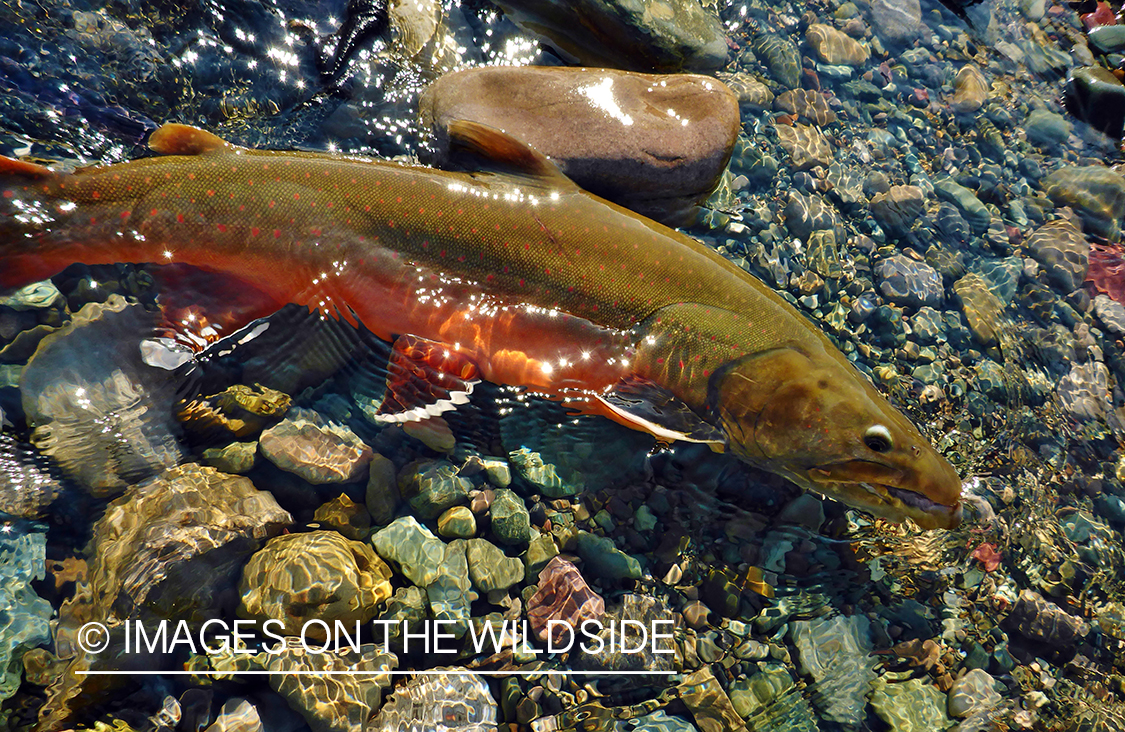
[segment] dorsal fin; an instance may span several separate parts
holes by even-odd
[[[0,175],[9,175],[26,178],[37,179],[42,179],[54,176],[55,174],[52,170],[44,166],[16,159],[0,156]]]
[[[167,123],[152,133],[148,141],[148,147],[156,153],[168,155],[194,155],[206,153],[215,150],[230,148],[234,146],[214,134],[192,126],[175,123]]]
[[[467,154],[487,169],[523,178],[533,179],[539,186],[547,186],[563,190],[578,190],[577,185],[563,174],[548,158],[525,143],[498,129],[476,122],[465,120],[453,120],[447,126],[451,152],[456,157]]]

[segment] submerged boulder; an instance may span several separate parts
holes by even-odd
[[[716,187],[731,155],[740,127],[739,99],[726,85],[712,78],[692,75],[659,76],[602,69],[535,67],[489,67],[464,70],[439,78],[423,95],[419,104],[423,125],[432,132],[437,165],[449,165],[451,156],[447,127],[453,120],[470,120],[501,129],[544,154],[581,187],[645,215],[675,225]]]

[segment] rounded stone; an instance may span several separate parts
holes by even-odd
[[[322,637],[317,624],[306,625],[306,621],[316,618],[331,625],[336,619],[345,622],[366,622],[375,616],[376,606],[391,596],[393,590],[390,583],[391,569],[367,544],[349,540],[333,530],[277,536],[251,557],[244,570],[239,590],[242,597],[240,612],[243,616],[279,620],[283,623],[282,634],[300,635],[304,626],[310,637]]]
[[[475,537],[477,531],[475,516],[469,508],[464,506],[455,506],[445,511],[438,519],[438,534],[444,538],[457,539],[466,539]]]
[[[581,187],[642,214],[666,223],[680,222],[716,187],[728,162],[740,128],[738,96],[717,79],[692,75],[659,76],[606,69],[581,69],[550,67],[485,67],[460,71],[440,78],[424,92],[418,104],[423,125],[432,135],[437,165],[448,165],[453,154],[446,127],[452,120],[470,120],[501,129],[544,154]]]
[[[827,64],[834,65],[861,66],[866,62],[869,56],[869,52],[863,45],[831,26],[820,24],[811,24],[806,32],[806,39],[820,60]]]
[[[262,434],[259,440],[259,450],[263,456],[279,468],[296,475],[312,484],[344,483],[367,478],[367,471],[372,455],[371,448],[365,444],[346,426],[328,425],[299,417],[287,419]]]
[[[531,528],[530,515],[522,499],[511,490],[503,489],[496,489],[490,508],[492,535],[502,544],[514,546],[527,544],[531,538]]]
[[[1093,128],[1120,140],[1125,128],[1125,85],[1111,72],[1101,66],[1087,66],[1077,68],[1071,71],[1065,86],[1065,104],[1068,111],[1075,117],[1090,124]]]
[[[956,113],[971,113],[980,109],[987,99],[989,90],[988,85],[978,67],[973,64],[966,64],[958,72],[954,80],[954,93],[949,105]]]

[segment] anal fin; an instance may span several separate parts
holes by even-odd
[[[374,417],[379,421],[389,423],[415,422],[437,416],[467,402],[475,384],[480,382],[479,368],[470,359],[445,344],[410,335],[401,335],[394,341],[387,367],[386,388],[383,402]]]
[[[727,443],[726,436],[720,429],[705,421],[685,403],[668,390],[642,377],[629,376],[618,381],[611,390],[596,397],[618,420],[633,428],[648,432],[664,442],[682,441],[708,444],[719,450],[724,449]]]

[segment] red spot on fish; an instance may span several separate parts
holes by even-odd
[[[96,190],[91,193],[91,197],[94,199],[100,199],[101,195],[99,191]]]
[[[184,221],[184,217],[182,213],[178,213],[176,218],[178,223],[183,223]]]
[[[125,211],[124,211],[120,214],[120,218],[123,220],[127,219],[130,216],[131,212],[127,210]]]
[[[258,236],[261,230],[257,227],[253,227],[252,226],[251,231],[252,236]]]
[[[661,357],[657,359],[657,363],[659,364],[663,364],[664,363],[664,359],[665,358]]]
[[[12,198],[14,194],[14,192],[10,190],[5,190],[3,193],[3,197],[6,198]]]
[[[280,238],[281,236],[281,230],[279,229],[274,229],[273,233],[275,238]]]
[[[293,199],[298,201],[300,196],[299,193],[294,193],[293,195]]]
[[[150,216],[156,216],[158,212],[158,210],[154,208],[150,210]]]
[[[271,200],[268,205],[269,208],[274,208],[276,202],[272,200]]]
[[[205,193],[209,196],[214,196],[215,192],[213,189],[208,189]]]
[[[226,224],[217,224],[217,228],[220,233],[225,233],[227,230]]]
[[[523,287],[525,283],[525,280],[521,278],[519,281],[519,286]]]
[[[187,176],[188,179],[194,180],[195,178],[195,174],[193,173],[188,173]]]

